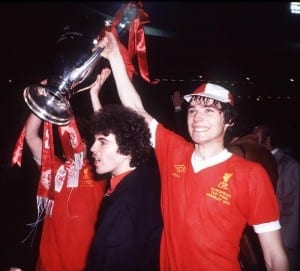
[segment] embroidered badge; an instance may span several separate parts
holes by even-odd
[[[82,171],[81,172],[82,176],[81,174],[79,186],[82,187],[93,187],[94,185],[94,181],[92,177],[93,177],[92,173],[89,169],[88,167],[83,167]]]
[[[220,181],[217,185],[217,187],[211,187],[209,192],[206,193],[207,196],[215,200],[222,202],[223,204],[230,205],[230,201],[231,195],[225,190],[228,190],[228,184],[230,180],[233,175],[232,173],[225,173],[223,176],[222,181]]]
[[[175,170],[176,171],[172,173],[173,176],[177,178],[180,178],[180,175],[186,172],[186,168],[185,165],[174,165]]]
[[[230,173],[225,173],[223,177],[223,179],[218,185],[219,188],[226,190],[228,190],[228,184],[229,180],[232,176],[234,174]]]

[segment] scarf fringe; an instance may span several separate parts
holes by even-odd
[[[25,243],[32,235],[31,242],[31,246],[33,243],[33,241],[39,224],[47,215],[51,216],[52,214],[53,209],[54,205],[54,200],[51,200],[45,197],[43,197],[37,196],[37,217],[35,221],[31,223],[29,223],[26,225],[32,229],[29,232],[21,242],[21,243]]]
[[[40,217],[49,215],[50,217],[52,214],[52,213],[54,205],[54,200],[50,199],[45,197],[37,196],[37,202],[38,218],[37,222],[38,221]]]

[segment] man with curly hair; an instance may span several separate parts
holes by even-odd
[[[90,149],[94,160],[95,171],[99,174],[111,174],[110,186],[105,195],[100,207],[95,235],[91,247],[85,271],[115,271],[119,270],[126,271],[154,271],[159,270],[159,251],[162,227],[162,221],[160,205],[160,182],[159,173],[153,158],[153,150],[150,143],[150,131],[143,117],[139,116],[136,112],[121,105],[107,105],[102,108],[99,103],[99,111],[91,121],[91,129],[94,135],[94,141]]]

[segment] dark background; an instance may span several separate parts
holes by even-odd
[[[299,137],[300,133],[299,117],[300,109],[299,84],[300,80],[300,15],[291,14],[289,10],[289,2],[218,2],[144,1],[144,8],[151,20],[145,27],[147,52],[150,75],[152,79],[161,79],[158,84],[152,85],[137,79],[135,83],[144,99],[145,105],[150,112],[168,126],[172,126],[172,118],[173,110],[170,96],[174,90],[180,90],[183,94],[190,92],[202,82],[212,82],[219,83],[233,92],[237,108],[250,122],[263,121],[275,125],[281,136],[283,146],[289,148],[295,157],[300,159]],[[35,1],[22,3],[12,1],[0,3],[0,54],[1,75],[0,80],[0,112],[1,128],[0,152],[1,210],[3,233],[1,237],[0,269],[11,255],[23,255],[29,266],[35,258],[37,237],[25,242],[26,252],[22,251],[24,246],[15,246],[29,231],[25,224],[33,222],[35,218],[35,205],[36,173],[30,161],[30,155],[25,147],[24,162],[22,169],[11,168],[10,161],[14,145],[28,115],[29,111],[23,99],[23,90],[26,86],[38,82],[47,76],[56,54],[56,42],[67,26],[72,30],[83,33],[92,40],[103,27],[103,23],[107,16],[113,16],[125,1],[97,2],[52,2],[46,3]],[[73,95],[71,102],[76,114],[84,114],[90,111],[87,92]],[[118,102],[113,81],[111,77],[105,87],[102,99],[103,103]]]
[[[154,86],[146,85],[138,87],[146,95],[153,114],[157,114],[168,121],[171,107],[170,94],[176,89],[187,94],[202,82],[213,82],[218,83],[230,89],[235,97],[237,108],[251,119],[258,119],[275,122],[283,128],[281,130],[295,138],[299,136],[299,124],[300,38],[299,33],[300,15],[290,13],[289,2],[223,2],[211,1],[207,2],[155,1],[143,1],[144,7],[151,21],[145,25],[149,69],[151,78],[160,78],[160,83]],[[99,33],[107,16],[113,16],[125,1],[99,2],[54,2],[46,3],[34,1],[24,3],[14,2],[0,3],[1,63],[0,91],[1,105],[1,121],[6,129],[2,134],[1,147],[8,148],[14,143],[16,135],[27,115],[22,95],[25,86],[38,82],[46,76],[56,52],[56,42],[67,25],[73,31],[79,31],[92,40]],[[295,145],[294,140],[287,142]]]

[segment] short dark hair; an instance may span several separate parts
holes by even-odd
[[[132,159],[131,158],[130,166],[135,167],[145,163],[150,160],[153,150],[150,141],[150,131],[144,118],[131,109],[119,104],[110,104],[103,106],[103,108],[92,117],[90,125],[92,133],[95,135],[100,134],[107,136],[111,134],[115,135],[116,141],[119,148],[119,153],[126,155],[130,155]]]
[[[206,106],[211,106],[219,110],[224,113],[224,120],[226,124],[230,124],[230,125],[234,124],[235,121],[237,116],[237,113],[233,106],[229,103],[224,103],[220,101],[207,97],[204,96],[194,95],[191,99],[189,103],[188,102],[188,107],[189,107],[191,102],[194,101],[200,101]]]

